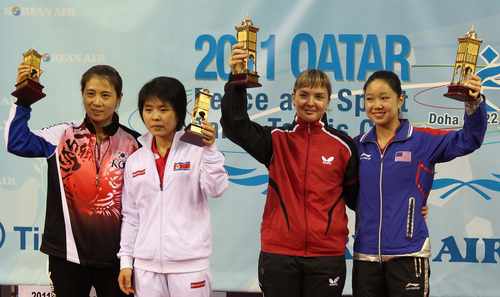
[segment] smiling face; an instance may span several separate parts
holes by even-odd
[[[143,119],[146,126],[149,131],[156,137],[161,138],[167,141],[171,142],[173,139],[177,131],[178,119],[174,109],[169,103],[160,100],[156,98],[152,98],[145,101],[144,106],[142,113]]]
[[[312,122],[316,121],[322,117],[326,110],[329,106],[330,100],[327,89],[323,87],[302,87],[304,88],[297,89],[296,92],[292,93],[292,101],[296,108],[298,116],[303,120],[307,122]]]
[[[404,95],[402,94],[399,96],[390,86],[387,82],[382,79],[375,79],[366,86],[365,93],[365,106],[367,115],[376,125],[392,131],[395,131],[399,125],[399,108],[404,104]]]
[[[114,112],[121,100],[122,94],[117,95],[115,88],[105,78],[101,78],[96,75],[88,80],[82,92],[83,101],[86,113],[91,122],[97,127],[101,128],[111,124]]]

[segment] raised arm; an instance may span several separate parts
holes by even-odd
[[[48,157],[53,154],[57,145],[58,138],[67,125],[61,125],[38,131],[31,131],[28,126],[28,122],[30,118],[31,109],[29,104],[19,99],[12,105],[9,117],[4,132],[6,147],[7,151],[16,155],[24,157]],[[29,71],[29,66],[22,62],[18,68],[18,74],[16,80],[18,83],[27,78]],[[34,80],[38,80],[37,76]]]
[[[480,93],[482,85],[480,78],[475,75],[471,75],[468,86],[470,89],[469,94],[477,99],[473,102],[465,102],[465,108],[464,123],[462,129],[458,131],[438,133],[436,135],[430,134],[427,141],[427,146],[429,150],[431,162],[436,163],[449,161],[459,156],[467,155],[480,147],[483,141],[487,127],[487,114],[484,95]]]
[[[228,83],[225,86],[225,93],[222,99],[221,108],[222,115],[220,120],[225,136],[233,142],[241,147],[251,155],[259,162],[269,166],[272,155],[271,127],[263,126],[251,121],[247,112],[247,97],[245,88],[229,85],[233,78],[231,73]],[[235,44],[229,59],[229,65],[234,72],[237,64],[243,64],[246,53],[240,49],[241,45]]]

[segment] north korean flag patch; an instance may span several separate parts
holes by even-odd
[[[173,170],[176,171],[181,171],[190,170],[190,162],[177,162],[179,163],[175,163],[174,166]]]

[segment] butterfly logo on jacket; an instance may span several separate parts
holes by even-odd
[[[331,165],[331,163],[334,159],[334,157],[332,156],[327,159],[323,156],[322,155],[323,164]]]

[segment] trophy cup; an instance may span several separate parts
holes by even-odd
[[[184,141],[191,144],[201,147],[205,146],[203,139],[209,139],[211,138],[202,133],[202,129],[201,124],[198,120],[199,117],[202,120],[206,120],[208,116],[211,99],[214,96],[211,94],[205,85],[205,88],[199,91],[196,95],[196,99],[190,124],[185,128],[185,133],[181,136],[180,140]]]
[[[477,38],[477,36],[474,30],[474,25],[472,29],[467,33],[465,37],[458,37],[459,45],[456,60],[454,73],[452,82],[448,87],[448,92],[443,96],[461,101],[474,101],[476,98],[469,96],[469,88],[465,87],[471,74],[474,74],[476,66],[478,53],[482,40]],[[455,83],[455,76],[460,71],[458,82]]]
[[[229,85],[235,85],[247,88],[260,87],[261,85],[258,81],[259,76],[257,73],[257,60],[256,56],[257,42],[257,33],[260,29],[254,26],[251,20],[248,19],[248,13],[247,18],[242,22],[241,26],[235,26],[237,33],[237,43],[244,45],[241,49],[247,51],[247,55],[244,66],[238,65],[236,67],[236,73],[233,73],[233,80]],[[253,66],[253,70],[249,70],[249,66]]]
[[[27,78],[16,85],[16,90],[10,94],[23,102],[30,105],[34,103],[42,98],[46,96],[42,91],[44,87],[34,79],[38,80],[41,72],[40,67],[41,55],[33,48],[23,54],[25,64],[30,66],[29,74]]]

